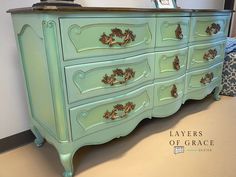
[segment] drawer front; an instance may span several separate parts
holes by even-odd
[[[100,95],[102,95],[116,92],[136,86],[137,86],[147,81],[154,79],[154,54],[146,54],[126,59],[104,62],[100,62],[96,63],[86,64],[71,66],[65,68],[67,88],[68,92],[69,103]]]
[[[229,16],[211,16],[207,17],[192,17],[191,24],[190,42],[197,41],[214,39],[222,37],[226,37],[228,32],[229,20]]]
[[[154,48],[155,38],[155,18],[69,18],[63,18],[60,20],[61,28],[62,42],[64,57],[65,60],[76,59],[87,57],[92,57],[108,55],[120,54],[124,54],[130,52]]]
[[[207,44],[196,45],[189,47],[189,58],[188,69],[200,67],[209,66],[223,61],[224,57],[225,41],[215,43]]]
[[[81,137],[94,132],[121,124],[131,119],[134,119],[142,113],[152,109],[153,105],[153,86],[149,86],[114,98],[112,97],[109,99],[77,107],[70,110],[72,133],[73,139],[75,140]],[[151,110],[150,115],[151,117]]]
[[[188,17],[170,17],[168,18],[157,18],[157,33],[156,46],[158,47],[171,46],[176,45],[187,44],[187,43],[189,39],[189,34],[190,18]]]
[[[172,102],[176,102],[177,100],[182,99],[182,97],[184,93],[185,80],[185,76],[183,76],[179,78],[178,79],[166,82],[162,82],[155,84],[154,95],[154,105],[155,107],[172,103]]]
[[[186,68],[188,55],[188,48],[183,48],[185,49],[175,50],[171,51],[159,52],[156,54],[155,67],[155,78],[161,78],[173,76],[180,75],[184,74],[186,72]]]
[[[218,64],[210,68],[193,72],[187,74],[186,85],[187,88],[186,89],[187,93],[190,92],[201,89],[203,89],[214,83],[219,81],[220,79],[221,81],[222,70],[223,64],[221,63]]]

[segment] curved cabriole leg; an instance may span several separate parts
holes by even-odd
[[[220,94],[220,93],[222,89],[222,85],[221,85],[217,87],[216,87],[214,91],[214,95],[213,96],[216,101],[219,101],[221,99]]]
[[[35,145],[38,147],[42,147],[44,143],[44,139],[39,132],[37,128],[33,126],[31,129],[31,130],[35,136],[36,138],[34,141]]]
[[[73,175],[73,153],[69,153],[65,154],[59,154],[61,162],[65,170],[65,172],[63,174],[64,177],[72,177]]]

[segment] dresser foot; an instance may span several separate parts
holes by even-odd
[[[216,101],[219,101],[221,98],[220,93],[222,89],[222,86],[219,86],[215,88],[213,96]]]
[[[63,174],[64,177],[72,177],[73,175],[73,154],[71,153],[67,153],[69,154],[60,154],[60,160],[65,170],[65,172]]]
[[[41,139],[36,138],[34,141],[35,145],[40,148],[41,147],[44,145],[44,141],[45,140]]]
[[[63,177],[72,177],[74,175],[72,174],[74,173],[65,171],[63,174]]]
[[[32,127],[31,130],[35,136],[36,138],[34,141],[35,145],[38,147],[42,147],[44,143],[44,139],[39,132],[36,127]]]

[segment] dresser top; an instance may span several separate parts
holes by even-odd
[[[49,12],[54,13],[73,12],[148,12],[167,13],[186,12],[201,12],[205,13],[210,12],[210,13],[215,12],[225,13],[234,12],[231,10],[227,10],[207,9],[183,9],[179,8],[171,9],[167,9],[147,8],[130,8],[110,7],[77,7],[57,6],[59,7],[53,6],[46,6],[42,7],[30,7],[20,8],[10,9],[6,12],[11,13],[42,13]]]

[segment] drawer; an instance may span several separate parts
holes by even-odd
[[[215,43],[207,44],[196,45],[189,47],[189,52],[188,69],[200,67],[209,66],[223,61],[224,57],[225,43],[225,41]]]
[[[85,57],[93,57],[94,60],[98,56],[110,55],[121,54],[148,49],[153,49],[155,42],[155,18],[88,18],[62,18],[60,21],[63,52],[65,60],[78,59]]]
[[[210,68],[193,72],[187,74],[186,85],[186,91],[187,93],[190,92],[197,90],[206,88],[212,84],[221,80],[222,70],[223,64],[221,63],[218,64]]]
[[[84,64],[72,66],[65,67],[66,79],[68,94],[69,103],[100,95],[112,93],[124,90],[132,87],[137,86],[147,81],[154,79],[154,54],[147,54],[121,60]]]
[[[73,140],[79,139],[81,137],[100,130],[110,128],[136,118],[140,116],[145,112],[150,111],[149,117],[151,117],[151,110],[153,106],[153,86],[147,86],[147,87],[122,95],[118,97],[112,97],[109,99],[103,100],[98,102],[94,102],[90,104],[88,104],[70,109],[70,113],[72,130],[72,134]],[[115,134],[121,134],[119,132],[111,132]]]
[[[222,37],[222,38],[227,36],[229,23],[229,16],[209,16],[207,17],[192,17],[191,24],[190,40],[191,42],[196,41],[206,40],[215,39]]]
[[[184,49],[175,50],[171,51],[159,52],[156,54],[155,67],[155,78],[160,78],[169,77],[173,76],[180,75],[184,74],[186,71],[186,67],[188,55],[188,48],[182,48]]]
[[[176,45],[177,46],[183,44],[187,44],[189,39],[189,34],[190,18],[188,17],[173,17],[169,18],[157,18],[157,34],[156,45],[157,47],[172,46]]]
[[[181,99],[184,93],[185,80],[185,76],[183,76],[179,78],[178,79],[165,82],[160,82],[155,84],[154,93],[154,105],[155,107],[172,103],[172,102],[176,102],[177,100]]]

